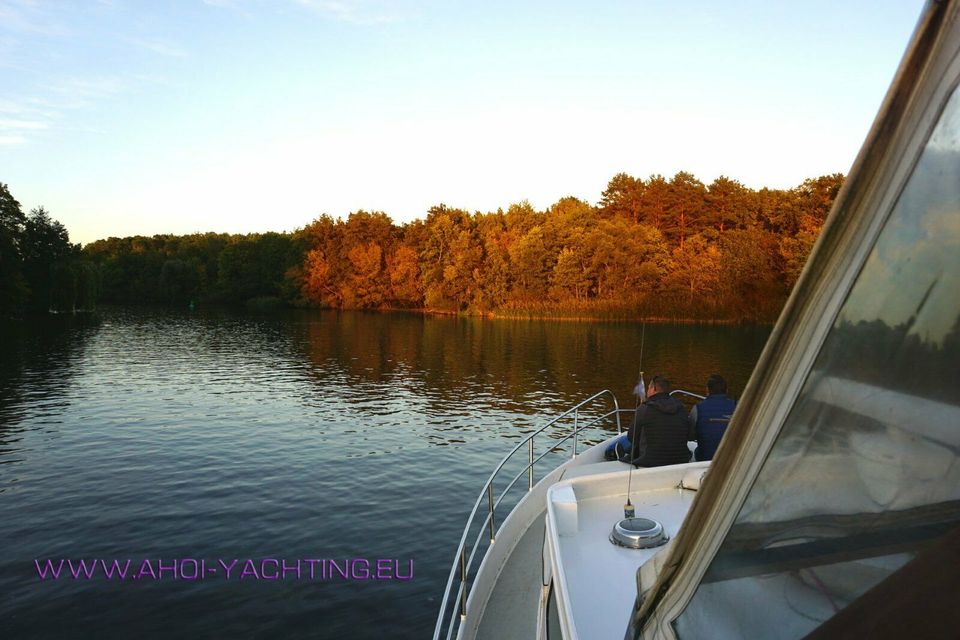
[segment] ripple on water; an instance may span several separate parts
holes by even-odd
[[[81,627],[102,638],[135,628],[140,636],[249,635],[253,628],[265,636],[381,638],[385,629],[402,629],[414,638],[428,635],[463,522],[491,468],[521,436],[573,402],[608,386],[629,400],[641,338],[638,325],[494,322],[398,315],[314,313],[255,315],[114,309],[105,311],[98,321],[16,329],[15,340],[0,340],[0,570],[0,624],[16,637],[30,633],[56,637]],[[102,581],[38,581],[33,558],[79,556],[116,558],[371,557],[415,559],[417,575],[412,582],[226,582],[116,584]],[[682,349],[671,349],[666,330],[647,328],[645,360],[684,379],[699,380],[707,367],[759,352],[763,339],[735,329],[688,341],[690,328],[680,328]],[[741,389],[749,370],[727,374],[733,388]]]

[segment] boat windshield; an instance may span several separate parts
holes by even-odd
[[[924,547],[960,527],[960,207],[960,91],[954,90],[836,319],[766,462],[692,600],[673,624],[679,638],[718,637],[802,638],[909,562]]]

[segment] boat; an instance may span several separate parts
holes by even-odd
[[[603,460],[603,448],[632,416],[609,391],[599,392],[525,436],[493,471],[480,492],[457,547],[435,627],[433,638],[573,640],[616,639],[908,637],[943,638],[960,636],[960,613],[954,603],[960,588],[960,314],[960,11],[957,0],[931,1],[925,6],[898,71],[807,263],[770,336],[712,462],[697,462],[645,469]]]

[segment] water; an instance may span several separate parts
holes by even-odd
[[[600,389],[609,388],[630,408],[642,341],[644,371],[669,373],[680,387],[701,391],[709,373],[724,373],[735,396],[742,390],[769,331],[768,327],[670,326],[641,324],[482,320],[399,314],[300,312],[257,315],[223,312],[184,313],[141,309],[108,309],[91,318],[54,317],[0,325],[0,637],[188,637],[227,636],[306,638],[429,637],[463,521],[491,467],[527,429]],[[240,561],[230,580],[220,571],[200,579],[149,579],[39,579],[35,559],[131,559],[135,574],[143,560],[202,559],[216,568],[218,559]],[[301,579],[237,578],[246,558],[303,559],[397,559],[403,577],[413,561],[412,580],[309,580],[301,564]]]

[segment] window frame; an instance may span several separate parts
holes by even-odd
[[[683,613],[743,505],[786,420],[839,313],[915,167],[947,103],[960,82],[960,11],[956,0],[928,3],[877,117],[794,290],[789,299],[748,384],[704,486],[693,505],[666,567],[653,585],[645,584],[627,637],[676,639],[672,623]]]

